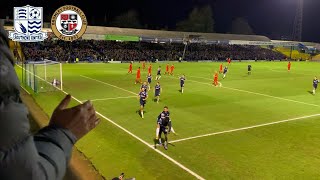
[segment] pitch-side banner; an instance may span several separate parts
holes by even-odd
[[[264,41],[248,41],[234,40],[230,40],[229,43],[231,45],[249,45],[262,46],[266,45],[275,46],[298,46],[299,43],[297,42],[280,42]]]

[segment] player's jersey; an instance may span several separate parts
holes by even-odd
[[[225,66],[223,73],[226,74],[228,72],[228,68],[226,67]]]
[[[160,118],[162,117],[158,118],[157,123],[158,125],[159,123],[160,127],[167,127],[169,124],[169,119],[167,118]]]
[[[313,80],[313,87],[317,88],[319,81],[320,80],[317,79]]]
[[[218,78],[218,73],[215,73],[214,78],[215,79],[217,80]]]
[[[143,91],[139,93],[140,99],[140,101],[145,101],[144,98],[145,100],[147,96],[147,92],[145,91]]]
[[[167,112],[163,111],[159,114],[158,119],[161,118],[161,114],[164,114],[166,118],[167,117],[168,117],[170,121],[170,112],[168,110]]]
[[[146,92],[148,88],[148,85],[146,85],[142,84],[141,86],[141,90],[143,87],[145,90]]]
[[[137,78],[140,78],[141,76],[141,72],[139,68],[137,71]]]
[[[161,86],[160,85],[156,85],[155,87],[155,91],[158,92],[160,92],[161,88]]]
[[[169,68],[169,65],[166,65],[166,69],[168,72]]]
[[[152,77],[153,76],[149,75],[147,77],[148,82],[150,83],[152,79]]]
[[[132,64],[130,64],[129,67],[129,69],[132,69]]]
[[[184,84],[185,80],[185,78],[184,77],[180,77],[180,84]]]
[[[221,72],[223,68],[222,64],[221,63],[220,68]]]
[[[252,66],[250,65],[248,65],[248,71],[251,71]]]

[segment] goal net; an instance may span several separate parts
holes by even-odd
[[[62,90],[62,64],[55,61],[47,60],[43,60],[45,61],[30,61],[24,64],[23,79],[24,85],[29,87],[34,90],[33,91],[37,93],[42,92],[46,92],[53,91]]]

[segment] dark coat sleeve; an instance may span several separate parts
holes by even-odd
[[[31,179],[40,180],[50,179],[48,180],[62,179],[66,171],[67,165],[70,158],[73,146],[77,138],[68,130],[52,126],[43,128],[34,136],[29,133],[29,128],[28,111],[24,104],[21,101],[19,91],[20,87],[18,78],[13,67],[14,63],[12,54],[9,49],[7,43],[6,34],[0,26],[0,179],[23,179],[27,180]]]

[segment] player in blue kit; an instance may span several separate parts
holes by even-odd
[[[223,71],[223,80],[225,78],[228,71],[228,67],[226,65]]]
[[[139,100],[140,104],[140,114],[143,119],[144,117],[144,107],[146,103],[146,101],[148,97],[148,95],[144,88],[141,88],[141,89],[138,95]]]
[[[147,77],[148,87],[148,91],[150,91],[151,84],[152,78],[151,73],[149,73]]]
[[[248,75],[251,75],[252,66],[250,65],[248,65]]]
[[[158,81],[155,87],[155,94],[156,102],[159,103],[160,95],[162,91],[162,89],[159,82]]]
[[[159,66],[157,70],[157,73],[156,80],[159,80],[161,77],[161,66]]]
[[[167,147],[168,141],[168,137],[167,139],[168,132],[170,132],[171,127],[171,123],[169,123],[169,117],[165,117],[167,116],[163,113],[161,113],[160,116],[161,117],[157,119],[156,136],[156,140],[160,141],[159,142],[159,145],[162,145],[161,138],[162,133],[163,133],[165,137],[164,148],[166,150],[168,149],[168,145]]]
[[[177,135],[174,130],[171,124],[170,111],[169,113],[168,106],[164,106],[164,107],[163,111],[159,114],[158,119],[162,116],[160,115],[163,114],[165,115],[165,117],[169,118],[170,127],[171,127],[169,131],[169,134],[171,132],[175,134],[176,135]]]
[[[318,77],[314,77],[313,82],[313,95],[315,95],[318,84],[320,81],[316,78]]]
[[[141,84],[141,89],[144,88],[144,91],[147,92],[149,88],[147,82],[143,82],[142,86]]]
[[[184,92],[184,88],[185,80],[186,80],[185,75],[182,75],[180,78],[180,83],[181,91],[179,92],[183,93]]]

